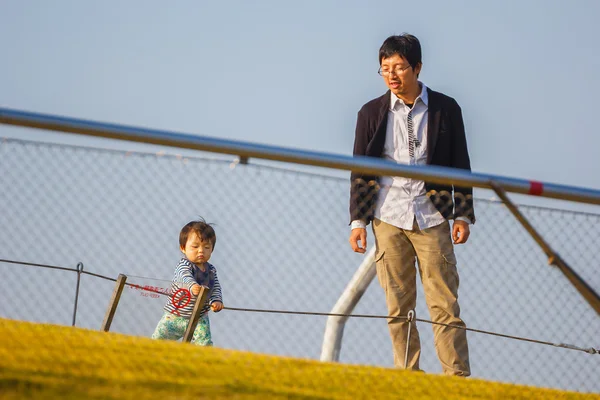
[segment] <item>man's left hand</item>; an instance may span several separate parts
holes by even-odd
[[[460,220],[454,220],[453,228],[452,233],[452,237],[454,244],[461,244],[466,243],[469,237],[470,233],[470,228],[468,223],[464,221]]]

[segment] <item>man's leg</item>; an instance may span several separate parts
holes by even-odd
[[[460,319],[460,308],[457,300],[458,296],[459,277],[456,266],[456,260],[451,239],[449,224],[446,220],[443,224],[423,230],[416,229],[406,232],[416,250],[421,278],[423,285],[426,299],[433,323],[437,322],[465,327],[465,323]],[[470,376],[469,354],[465,330],[437,325],[433,325],[434,339],[437,353],[445,374],[449,375]]]
[[[416,284],[415,251],[403,230],[376,219],[372,222],[377,250],[376,255],[376,265],[378,279],[385,293],[388,310],[388,315],[406,317],[409,311],[414,309],[416,304]],[[419,335],[415,323],[411,323],[411,329],[408,362],[405,367],[405,361],[408,324],[405,320],[389,318],[388,324],[394,351],[394,363],[396,367],[414,370],[419,370],[420,344]]]

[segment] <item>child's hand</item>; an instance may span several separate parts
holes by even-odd
[[[211,304],[211,308],[213,312],[218,312],[222,310],[223,308],[223,303],[219,302],[220,301],[216,301]]]
[[[194,284],[191,289],[191,293],[195,296],[196,296],[200,293],[200,289],[201,289],[200,285],[196,284]]]

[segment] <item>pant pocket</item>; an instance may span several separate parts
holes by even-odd
[[[385,251],[376,254],[375,260],[377,277],[381,287],[386,291],[387,285],[387,273],[384,262],[384,257]]]
[[[447,254],[442,254],[444,261],[444,272],[447,285],[452,293],[456,296],[458,295],[459,279],[457,268],[457,262],[456,257],[453,251]]]

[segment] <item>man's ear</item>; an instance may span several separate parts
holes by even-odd
[[[180,251],[185,254],[185,247],[184,246],[180,246]]]
[[[414,68],[414,72],[416,73],[417,77],[418,77],[421,71],[422,67],[422,63],[420,61]]]

